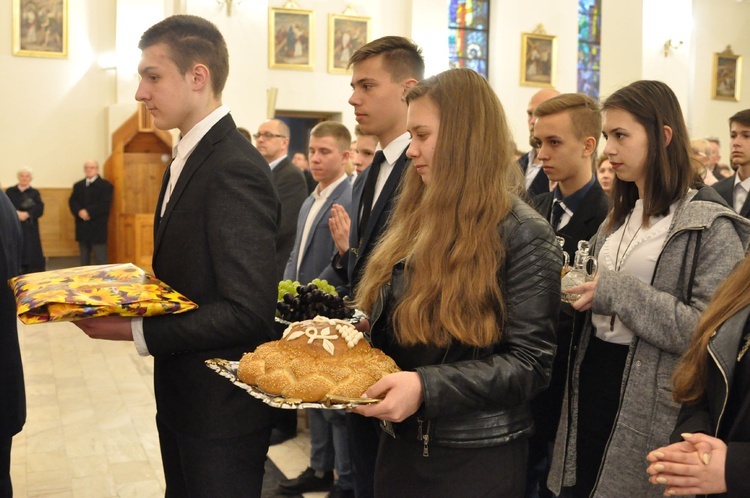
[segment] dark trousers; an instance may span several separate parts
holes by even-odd
[[[91,264],[91,253],[93,252],[95,263],[98,265],[107,264],[107,247],[106,243],[91,243],[87,241],[79,241],[80,258],[81,266],[85,266]]]
[[[0,498],[10,498],[13,496],[12,485],[10,477],[11,450],[12,436],[0,436]]]
[[[378,419],[365,417],[352,413],[346,413],[346,421],[349,432],[349,443],[351,464],[354,481],[356,498],[374,498],[374,475],[379,443],[380,431]]]
[[[265,461],[269,442],[271,428],[267,427],[252,433],[235,438],[213,439],[205,439],[178,433],[167,427],[156,416],[166,484],[165,498],[249,498],[261,496]]]

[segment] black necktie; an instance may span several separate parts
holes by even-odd
[[[363,188],[362,203],[362,212],[359,225],[359,233],[360,239],[363,237],[371,212],[374,201],[375,189],[381,166],[385,159],[384,154],[382,150],[378,150],[375,154],[372,164],[370,165],[367,179]]]
[[[561,201],[556,198],[553,202],[552,213],[551,224],[555,232],[557,232],[563,214],[565,210],[564,209]]]

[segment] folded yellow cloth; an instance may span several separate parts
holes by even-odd
[[[9,283],[15,294],[18,318],[27,325],[52,321],[70,321],[110,315],[131,317],[140,316],[146,317],[172,313],[179,313],[197,308],[196,304],[147,272],[132,264],[113,264],[107,265],[77,267],[59,270],[27,274],[12,278]]]

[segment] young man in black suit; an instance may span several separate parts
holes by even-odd
[[[76,236],[79,245],[81,265],[89,265],[91,261],[91,253],[93,252],[96,264],[107,264],[107,258],[108,220],[113,196],[113,187],[111,183],[99,176],[99,164],[93,160],[89,160],[84,163],[84,170],[85,178],[74,184],[72,193],[69,199],[69,208],[75,218]]]
[[[730,128],[730,145],[732,166],[736,169],[736,173],[716,183],[712,186],[724,199],[730,207],[743,217],[750,218],[750,178],[750,108],[738,112],[729,118]]]
[[[239,497],[260,496],[265,457],[271,430],[271,409],[205,367],[206,358],[240,359],[241,355],[274,337],[273,328],[277,283],[275,242],[281,207],[266,161],[239,132],[221,97],[228,72],[228,54],[224,38],[213,24],[196,16],[178,15],[167,18],[148,29],[141,38],[140,82],[135,99],[146,104],[158,129],[178,129],[182,137],[176,148],[176,156],[167,171],[155,212],[154,274],[199,304],[199,308],[187,313],[129,320],[115,316],[76,322],[90,337],[134,341],[140,354],[153,354],[158,429],[168,497],[203,496]]]
[[[0,289],[0,497],[13,497],[10,470],[12,437],[22,430],[26,417],[26,408],[23,371],[17,331],[16,306],[13,290],[5,283],[11,278],[20,274],[22,238],[21,226],[15,208],[5,193],[0,190],[0,281],[2,285]]]
[[[333,262],[334,266],[349,283],[350,295],[354,296],[365,263],[382,232],[388,219],[403,172],[407,166],[406,150],[410,142],[406,127],[407,106],[404,98],[407,91],[424,77],[424,61],[419,47],[408,39],[397,36],[386,36],[362,46],[352,55],[349,64],[353,71],[351,85],[353,90],[349,102],[354,108],[356,119],[363,133],[377,136],[381,150],[376,154],[372,164],[357,177],[353,186],[351,210],[347,213],[343,207],[336,205],[332,208],[331,229],[339,251]],[[375,421],[350,412],[347,416],[347,423],[350,429],[350,447],[357,498],[373,497],[374,467],[379,435]]]
[[[598,105],[594,100],[582,93],[559,95],[539,104],[534,111],[535,122],[533,130],[533,138],[537,146],[537,157],[549,179],[558,183],[553,191],[536,196],[534,200],[537,210],[550,221],[557,235],[565,240],[563,250],[569,254],[571,263],[579,240],[589,240],[597,231],[608,211],[608,197],[597,182],[593,172],[597,154],[598,139],[601,133],[602,120]],[[553,497],[546,487],[547,473],[561,407],[571,338],[574,324],[571,316],[561,312],[557,330],[558,348],[548,389],[533,400],[532,407],[537,431],[530,441],[527,497]]]
[[[292,162],[288,155],[288,149],[290,130],[286,123],[277,119],[272,119],[261,124],[254,136],[257,149],[268,163],[272,171],[272,176],[282,204],[282,216],[277,239],[277,267],[279,280],[281,280],[290,254],[294,245],[295,239],[298,215],[303,202],[308,196],[307,186],[304,175]]]

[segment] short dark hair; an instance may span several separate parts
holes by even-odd
[[[730,127],[733,122],[737,122],[741,124],[746,126],[750,126],[750,109],[746,109],[736,113],[729,118]]]
[[[668,214],[671,204],[683,197],[689,188],[700,184],[692,167],[688,132],[678,99],[668,85],[659,81],[639,80],[618,90],[605,100],[602,107],[605,112],[612,108],[619,108],[631,114],[645,129],[648,139],[648,148],[645,169],[645,189],[643,201],[643,223],[647,225],[650,216],[663,216]],[[633,208],[639,195],[636,185],[632,182],[625,182],[616,178],[613,185],[612,198],[613,211],[606,228],[611,229],[622,223]],[[669,126],[672,131],[671,140],[667,146],[663,126]]]
[[[350,68],[367,59],[383,54],[384,65],[390,73],[392,81],[396,82],[409,78],[413,78],[420,82],[424,77],[425,66],[421,49],[412,40],[399,36],[386,36],[368,43],[361,47],[353,53],[346,68]]]
[[[173,15],[152,26],[144,32],[137,47],[142,50],[159,43],[164,43],[168,49],[168,54],[183,75],[187,73],[195,63],[200,63],[208,67],[214,95],[219,98],[223,90],[229,73],[228,51],[225,40],[215,25],[201,17],[190,15]]]

